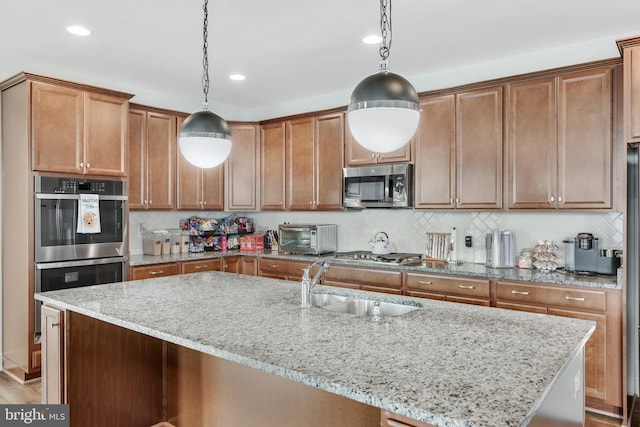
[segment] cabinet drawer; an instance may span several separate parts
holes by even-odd
[[[497,300],[504,300],[553,306],[566,307],[604,312],[606,309],[606,293],[602,290],[589,290],[585,289],[552,287],[544,285],[532,285],[509,282],[498,282],[497,287],[496,296]]]
[[[279,276],[286,276],[290,278],[301,278],[304,270],[311,262],[284,260],[280,260],[268,258],[261,258],[259,261],[259,267],[261,275],[265,274]]]
[[[399,271],[376,270],[367,268],[349,267],[332,265],[324,275],[323,284],[329,284],[332,282],[339,282],[349,284],[360,285],[362,289],[371,290],[376,290],[368,288],[377,287],[402,290],[402,273]]]
[[[206,259],[202,260],[186,261],[182,263],[182,274],[209,271],[222,271],[222,258],[216,258],[214,259]]]
[[[156,264],[152,265],[135,267],[131,269],[132,273],[129,280],[135,280],[168,276],[172,275],[176,275],[180,273],[180,267],[178,263],[166,263],[162,264]]]
[[[489,280],[462,278],[455,278],[432,275],[428,275],[412,273],[407,273],[406,278],[407,289],[411,294],[411,291],[430,293],[434,292],[448,294],[452,294],[484,298],[489,298],[490,294],[490,284]]]

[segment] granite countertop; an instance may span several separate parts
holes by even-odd
[[[317,286],[313,291],[349,295],[365,295],[376,300],[418,305],[423,308],[377,323],[365,317],[334,313],[322,308],[300,309],[300,288],[286,281],[229,273],[208,272],[39,293],[35,297],[45,303],[76,312],[199,351],[438,426],[522,426],[528,423],[555,377],[595,329],[595,324],[590,321],[323,286]]]
[[[504,269],[496,269],[487,267],[483,264],[467,263],[456,265],[439,262],[424,262],[418,266],[398,266],[369,261],[357,260],[334,259],[333,253],[321,256],[309,255],[258,253],[242,253],[238,251],[230,251],[225,253],[212,251],[213,252],[185,253],[159,256],[143,255],[130,255],[129,260],[129,266],[135,266],[213,258],[228,256],[254,256],[282,259],[302,260],[311,262],[321,259],[329,260],[331,264],[410,271],[421,273],[431,273],[516,281],[522,281],[561,285],[611,289],[623,289],[621,268],[617,276],[597,275],[580,275],[558,270],[554,272],[544,272],[539,270],[514,268]]]

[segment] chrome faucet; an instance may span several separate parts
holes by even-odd
[[[329,269],[330,265],[327,261],[317,261],[305,268],[302,279],[301,284],[301,308],[311,308],[311,290],[320,278],[324,272]],[[317,271],[311,279],[310,275],[310,269],[319,264],[320,264]]]

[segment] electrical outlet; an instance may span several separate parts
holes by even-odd
[[[147,227],[146,223],[140,223],[139,227],[139,231],[142,232],[143,232],[147,231]]]
[[[467,235],[466,237],[465,235],[465,247],[469,248],[473,247],[473,240],[471,235]]]

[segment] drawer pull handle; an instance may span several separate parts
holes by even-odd
[[[475,287],[470,285],[458,285],[458,288],[464,289],[468,289],[472,290],[476,288]]]
[[[585,300],[585,298],[583,297],[577,297],[565,296],[565,300],[569,301],[573,301],[584,302]]]
[[[151,270],[150,275],[155,275],[162,274],[165,272],[162,270],[158,271],[152,271]]]
[[[195,268],[198,269],[203,269],[209,267],[206,265],[196,265]]]
[[[275,264],[269,264],[269,267],[272,268],[276,268],[279,266]]]
[[[511,293],[517,295],[529,295],[529,292],[527,291],[522,291],[512,290]]]
[[[431,285],[434,283],[430,281],[425,281],[419,280],[418,283],[421,284]]]
[[[51,327],[57,327],[61,324],[59,323],[53,323],[52,322]]]

